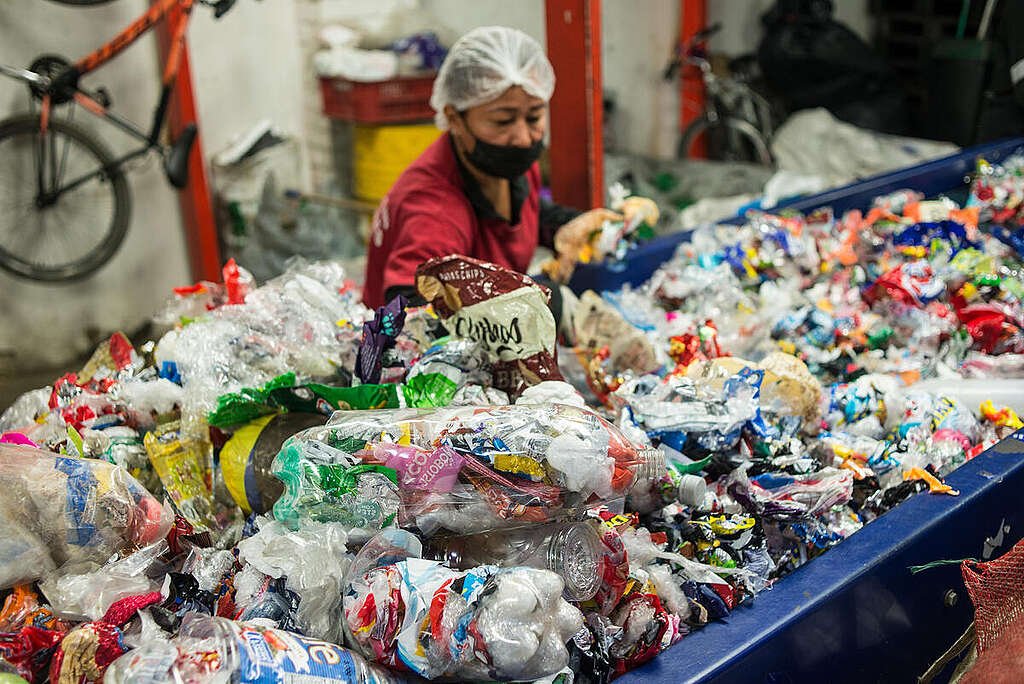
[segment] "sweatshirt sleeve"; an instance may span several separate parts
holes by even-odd
[[[462,208],[456,204],[445,200],[442,193],[429,190],[422,190],[410,193],[404,197],[401,206],[395,208],[392,229],[397,232],[382,275],[383,293],[396,286],[415,286],[415,271],[420,264],[432,258],[454,254],[472,254],[473,244],[473,228],[472,217]]]

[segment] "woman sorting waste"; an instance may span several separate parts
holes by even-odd
[[[525,273],[538,244],[557,249],[558,265],[552,270],[557,280],[567,281],[580,249],[605,220],[622,220],[621,216],[604,208],[583,212],[553,204],[540,197],[541,175],[537,162],[545,143],[548,119],[547,105],[556,83],[553,68],[538,43],[523,32],[505,27],[481,27],[468,32],[452,46],[434,83],[431,101],[437,127],[448,131],[426,149],[418,159],[405,170],[382,201],[375,215],[368,253],[364,298],[366,305],[377,308],[399,294],[419,302],[413,278],[418,265],[434,257],[460,253]],[[560,312],[558,287],[554,287],[552,307],[557,319]]]

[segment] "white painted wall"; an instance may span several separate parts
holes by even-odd
[[[304,158],[306,154],[303,112],[304,76],[307,72],[298,38],[297,3],[293,0],[239,0],[228,14],[216,21],[208,8],[198,6],[194,9],[189,35],[190,52],[201,134],[207,157],[223,149],[237,135],[245,132],[264,119],[269,119],[284,132],[298,137]],[[310,188],[308,164],[301,163],[304,173],[300,179],[287,179],[288,187]]]
[[[501,25],[521,30],[537,40],[542,46],[546,46],[544,0],[519,0],[512,2],[501,0],[476,0],[468,2],[464,0],[420,0],[421,7],[436,18],[441,26],[447,27],[457,37],[478,26]]]
[[[113,260],[90,279],[69,286],[43,285],[16,279],[0,271],[0,368],[24,370],[46,364],[62,363],[93,348],[89,332],[102,334],[121,329],[129,332],[141,325],[159,307],[172,287],[190,280],[177,196],[164,179],[159,160],[153,156],[130,174],[129,181],[133,194],[133,218],[124,244]],[[76,59],[105,42],[146,7],[146,0],[123,0],[95,8],[77,9],[39,0],[5,0],[0,3],[0,62],[25,66],[36,56],[47,51]],[[154,37],[147,36],[118,58],[82,80],[86,85],[105,85],[111,93],[116,110],[147,128],[160,90]],[[21,84],[0,78],[0,117],[26,110],[28,103],[27,92]],[[130,149],[133,140],[81,111],[75,120],[95,129],[114,152]]]
[[[602,4],[602,67],[605,93],[615,95],[618,107],[613,119],[615,136],[619,149],[647,156],[666,158],[674,156],[679,133],[679,86],[677,81],[667,82],[660,76],[671,55],[679,34],[679,0],[645,0],[639,3],[628,0],[605,0]]]

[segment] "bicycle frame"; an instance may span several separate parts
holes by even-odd
[[[104,174],[130,160],[148,153],[153,148],[164,150],[158,139],[163,126],[173,85],[179,69],[188,23],[196,0],[158,0],[151,7],[110,41],[95,51],[82,58],[72,66],[75,76],[73,101],[94,115],[110,122],[131,136],[142,141],[144,145],[127,153],[101,168],[49,190],[46,194],[51,198],[80,186],[100,174]],[[171,14],[171,41],[163,75],[160,97],[149,131],[145,131],[127,119],[114,113],[93,95],[79,87],[77,78],[98,68],[115,57],[164,19]],[[0,66],[0,73],[40,86],[45,90],[53,91],[53,81],[43,84],[45,79],[30,71]],[[43,148],[52,108],[52,92],[47,92],[42,98],[40,113],[40,143]],[[40,179],[40,193],[45,192]],[[46,154],[41,146],[40,154]]]
[[[171,90],[180,65],[180,58],[185,39],[186,31],[195,0],[159,0],[148,10],[108,43],[78,61],[74,66],[79,75],[89,73],[115,57],[146,33],[173,11],[179,13],[171,29],[171,43],[163,75],[161,95],[149,133],[145,133],[130,122],[112,113],[102,104],[77,87],[74,100],[95,115],[108,119],[130,134],[147,142],[149,146],[155,146],[164,120]],[[44,111],[48,104],[44,100]]]
[[[698,68],[707,93],[704,113],[709,120],[716,121],[724,115],[732,113],[749,122],[769,140],[774,134],[774,128],[771,116],[770,105],[765,97],[745,83],[728,78],[722,79],[715,75],[708,60],[702,56],[688,55],[684,60],[686,64]]]

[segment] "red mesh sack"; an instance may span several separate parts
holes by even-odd
[[[988,562],[965,561],[961,566],[966,587],[975,607],[975,623],[978,660],[962,680],[961,684],[977,683],[1024,682],[1024,539],[1003,556]]]
[[[959,684],[1017,684],[1024,681],[1024,614],[1006,625],[998,635],[978,657],[974,664],[961,680]]]
[[[961,565],[965,585],[975,607],[975,622],[979,656],[1000,637],[1002,632],[1024,614],[1024,539],[1000,558],[987,562],[966,561]]]

